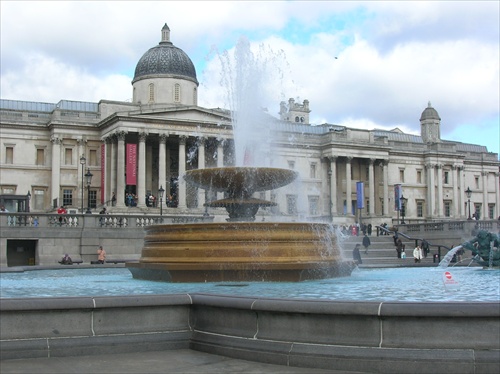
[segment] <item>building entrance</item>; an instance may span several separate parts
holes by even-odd
[[[36,265],[36,256],[37,240],[7,240],[7,267],[20,266],[31,266]]]

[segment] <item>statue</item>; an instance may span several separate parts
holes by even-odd
[[[467,249],[471,251],[473,255],[478,256],[483,260],[477,262],[484,266],[489,266],[490,262],[490,257],[491,255],[492,265],[495,266],[500,266],[500,239],[498,235],[489,232],[484,230],[478,230],[476,237],[469,241],[462,244],[462,248]],[[493,247],[490,245],[493,241]]]

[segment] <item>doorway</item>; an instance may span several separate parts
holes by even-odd
[[[7,267],[20,266],[32,266],[36,264],[36,254],[37,240],[7,240]]]

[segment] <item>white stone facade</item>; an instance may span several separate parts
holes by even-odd
[[[108,209],[123,212],[133,208],[126,205],[126,194],[132,192],[138,196],[136,211],[157,213],[159,209],[151,209],[146,206],[145,197],[149,192],[156,196],[160,186],[166,190],[165,198],[173,194],[176,202],[162,208],[179,213],[204,213],[203,204],[214,196],[186,185],[181,177],[187,169],[234,165],[233,135],[229,111],[197,107],[197,80],[191,76],[184,78],[164,73],[136,79],[133,84],[133,103],[102,100],[98,103],[64,101],[54,104],[1,100],[0,191],[4,204],[16,209],[5,196],[31,194],[31,211],[52,212],[55,206],[62,205],[76,211],[86,208],[89,195],[94,210],[103,205],[111,206],[113,192],[116,196],[116,205]],[[429,104],[420,117],[422,136],[406,134],[397,129],[391,131],[350,129],[343,126],[327,124],[315,126],[309,124],[310,102],[297,103],[291,98],[288,103],[280,103],[280,117],[270,121],[270,131],[274,134],[271,166],[294,169],[300,173],[299,182],[278,190],[265,193],[260,197],[279,203],[276,208],[261,211],[263,218],[272,211],[285,220],[308,219],[328,221],[339,224],[397,222],[400,211],[395,210],[394,185],[401,184],[404,197],[408,199],[405,205],[406,223],[468,218],[469,201],[465,193],[467,188],[471,188],[470,209],[482,219],[494,219],[500,215],[499,163],[497,154],[487,152],[486,147],[440,139],[440,119],[435,109]],[[135,185],[126,185],[126,144],[136,144],[137,181]],[[356,209],[356,184],[364,181],[364,209]],[[93,175],[89,193],[83,182],[83,174],[90,171]],[[221,209],[211,209],[210,213],[224,218],[225,213]],[[82,155],[86,158],[83,167],[80,161]]]

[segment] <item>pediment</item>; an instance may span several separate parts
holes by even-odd
[[[231,119],[229,111],[217,108],[215,109],[208,109],[194,106],[190,107],[178,108],[180,107],[144,110],[140,111],[129,112],[128,116],[140,119],[151,119],[174,120],[198,122],[229,123]]]

